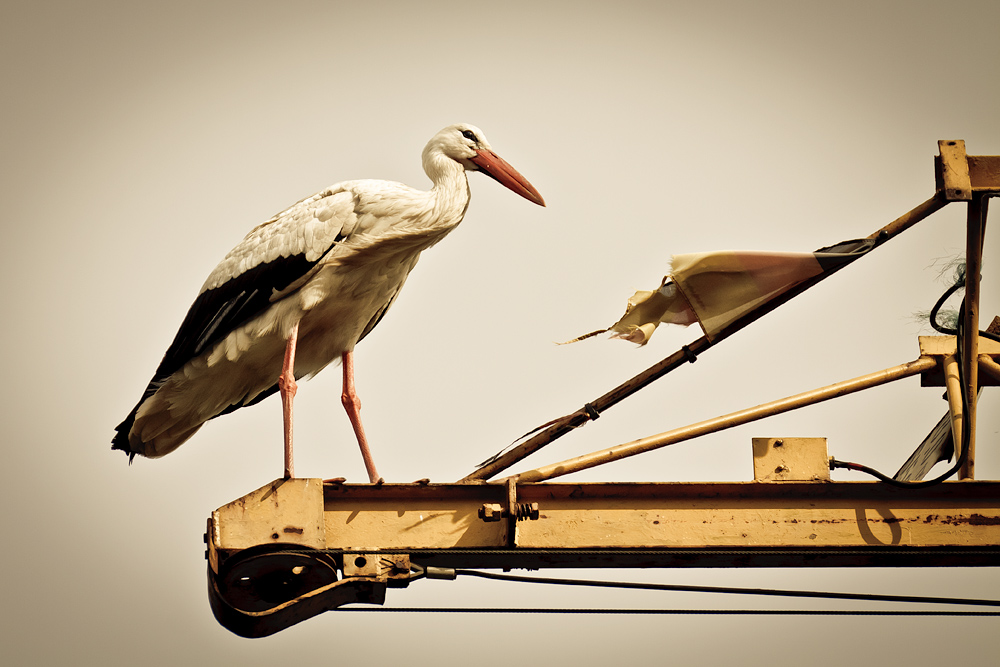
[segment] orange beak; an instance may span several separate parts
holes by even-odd
[[[470,159],[481,171],[512,191],[538,205],[545,206],[543,198],[533,186],[518,172],[504,160],[489,149],[480,149],[475,156]]]

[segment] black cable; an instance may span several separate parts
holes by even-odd
[[[454,574],[502,581],[579,586],[661,591],[700,592],[813,598],[934,604],[949,604],[1000,607],[1000,600],[974,599],[892,595],[786,590],[683,585],[630,582],[614,582],[595,580],[522,576],[463,569],[456,569]]]
[[[829,466],[831,470],[838,468],[852,470],[870,475],[894,487],[912,489],[924,488],[941,483],[958,472],[968,459],[971,428],[967,424],[962,430],[962,441],[960,445],[960,453],[953,466],[941,475],[931,480],[913,481],[901,481],[888,476],[870,467],[857,463],[841,461],[831,458]],[[945,327],[937,321],[938,312],[949,297],[965,285],[965,272],[963,268],[959,273],[958,279],[938,300],[932,309],[929,317],[931,326],[936,330],[947,335],[954,335],[956,339],[956,355],[963,415],[968,415],[969,409],[965,388],[964,363],[962,356],[962,340],[964,336],[965,302],[963,298],[955,329]],[[985,334],[993,339],[992,333],[979,331],[980,335]]]
[[[558,608],[506,608],[418,607],[386,608],[378,607],[338,607],[327,611],[338,613],[351,612],[412,613],[522,614],[613,615],[749,615],[772,616],[924,616],[977,617],[1000,616],[1000,612],[984,611],[867,610],[825,610],[719,609],[610,609]]]
[[[957,328],[948,328],[938,322],[937,317],[941,308],[948,299],[958,290],[965,287],[965,266],[959,268],[956,282],[952,286],[948,288],[935,304],[929,315],[930,325],[937,331],[946,335],[957,335]]]
[[[957,335],[957,328],[952,328],[946,327],[936,320],[940,310],[948,299],[958,290],[965,287],[965,270],[963,266],[957,272],[957,278],[955,283],[941,296],[932,309],[929,315],[930,323],[933,328],[940,333],[947,335]],[[995,341],[1000,342],[1000,335],[991,332],[986,330],[980,330],[978,335]]]

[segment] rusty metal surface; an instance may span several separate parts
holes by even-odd
[[[517,522],[517,548],[536,549],[748,548],[905,546],[911,548],[1000,546],[1000,484],[991,482],[947,483],[921,490],[895,488],[876,482],[736,482],[728,483],[688,483],[518,484],[517,502],[538,505],[538,520]],[[408,485],[342,485],[326,495],[327,549],[352,549],[357,545],[394,550],[498,549],[510,546],[506,535],[512,518],[492,522],[479,515],[484,504],[504,504],[505,485],[432,484],[416,489]]]
[[[506,516],[495,522],[481,516],[483,505],[506,505],[508,492],[506,484],[369,484],[325,486],[322,501],[309,494],[312,502],[321,503],[325,521],[325,541],[320,550],[348,553],[418,550],[486,550],[508,548],[507,529],[511,521],[518,523],[516,548],[547,549],[749,548],[906,546],[912,548],[1000,547],[1000,482],[947,482],[924,489],[902,489],[876,482],[782,482],[566,483],[517,484],[517,503],[536,510],[538,518]],[[246,549],[243,542],[227,543],[224,536],[233,535],[224,524],[210,527],[210,549],[220,553],[220,565]],[[272,506],[275,516],[259,517],[261,524],[272,525],[285,509],[297,506],[288,496],[280,506]],[[302,549],[296,542],[274,544],[268,539],[260,547]],[[215,513],[213,521],[227,522],[226,513]]]

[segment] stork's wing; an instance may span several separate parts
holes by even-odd
[[[116,429],[115,447],[127,450],[128,434],[139,406],[157,391],[164,381],[188,362],[225,337],[236,328],[266,310],[277,295],[302,278],[333,248],[353,230],[356,222],[353,194],[339,189],[330,189],[301,201],[251,231],[212,272],[186,316],[136,407]]]
[[[187,314],[155,374],[154,381],[168,377],[206,349],[224,338],[236,328],[266,310],[277,295],[306,275],[335,244],[343,240],[351,230],[355,218],[352,193],[325,191],[296,204],[253,230],[226,257],[211,274]]]

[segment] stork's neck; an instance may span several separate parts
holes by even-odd
[[[468,180],[465,168],[454,160],[440,153],[432,153],[425,156],[424,163],[425,171],[433,183],[431,192],[434,202],[435,217],[439,217],[442,223],[456,225],[460,222],[468,206],[470,195]]]

